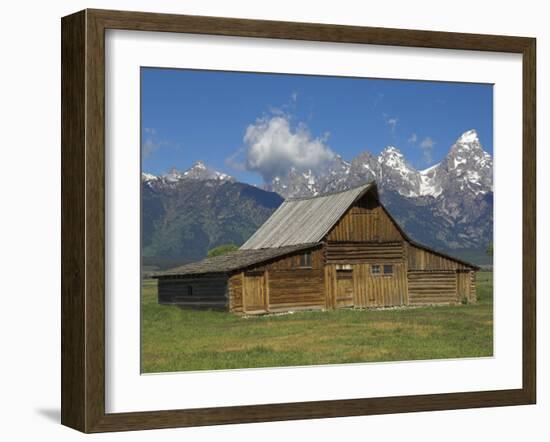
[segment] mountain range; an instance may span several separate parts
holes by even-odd
[[[493,163],[491,155],[485,151],[474,129],[462,134],[451,147],[446,157],[440,162],[424,170],[418,170],[411,165],[396,146],[387,146],[377,157],[366,150],[348,162],[338,155],[318,170],[291,168],[285,176],[276,176],[262,189],[236,181],[233,177],[215,170],[199,161],[184,173],[174,169],[161,176],[142,173],[142,240],[144,257],[168,258],[186,262],[204,257],[207,250],[220,244],[232,242],[239,245],[263,223],[285,198],[321,195],[350,188],[373,180],[377,181],[382,201],[405,230],[415,239],[430,246],[467,258],[485,262],[484,250],[492,239],[493,227]]]
[[[200,162],[184,173],[173,170],[160,178],[149,174],[142,174],[142,191],[141,196],[142,206],[141,217],[142,255],[144,264],[159,267],[167,267],[204,258],[208,250],[219,245],[231,243],[241,245],[273,213],[283,200],[278,194],[236,181],[231,177],[212,170]]]

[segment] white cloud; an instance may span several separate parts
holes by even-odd
[[[434,145],[436,144],[431,137],[426,137],[421,141],[420,146],[423,154],[424,160],[429,165],[432,161],[432,153]]]
[[[300,123],[296,127],[292,127],[290,117],[284,114],[277,114],[258,119],[255,123],[248,126],[244,135],[246,166],[248,170],[260,172],[266,182],[270,182],[277,175],[286,174],[291,167],[299,169],[317,169],[333,158],[334,154],[326,142],[328,134],[318,138],[313,137],[304,123]]]
[[[407,142],[410,144],[416,144],[418,137],[416,133],[412,133],[410,137],[408,138]]]

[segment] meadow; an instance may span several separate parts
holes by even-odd
[[[242,317],[227,312],[186,310],[173,306],[158,305],[156,280],[143,280],[141,300],[141,368],[143,373],[308,365],[478,357],[493,356],[493,288],[491,272],[479,272],[477,276],[477,303],[468,305],[360,310],[349,309],[325,311],[297,312],[288,314]]]

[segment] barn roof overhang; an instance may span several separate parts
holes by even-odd
[[[239,271],[245,270],[251,267],[267,263],[295,253],[314,249],[321,246],[321,243],[308,243],[304,244],[274,248],[256,249],[243,250],[241,249],[222,255],[204,259],[200,261],[183,265],[163,272],[154,273],[152,277],[157,279],[162,278],[170,278],[198,276],[199,277],[219,275],[227,275]]]

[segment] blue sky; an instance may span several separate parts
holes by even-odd
[[[299,167],[313,167],[329,155],[338,154],[349,161],[365,149],[376,155],[387,145],[397,146],[412,165],[420,169],[428,167],[441,160],[458,137],[468,129],[476,129],[486,151],[493,154],[493,85],[437,82],[313,76],[148,68],[141,69],[142,171],[160,175],[173,166],[183,171],[199,160],[218,170],[231,174],[241,181],[257,184],[280,170],[295,164]]]

